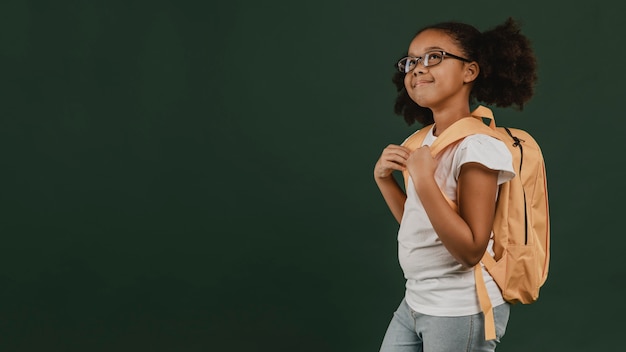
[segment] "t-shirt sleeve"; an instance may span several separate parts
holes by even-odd
[[[490,169],[499,171],[498,178],[498,185],[508,181],[516,175],[512,163],[512,155],[504,142],[490,136],[482,134],[477,134],[468,136],[461,142],[456,150],[453,161],[455,176],[457,180],[462,166],[466,163],[473,162],[479,163]]]

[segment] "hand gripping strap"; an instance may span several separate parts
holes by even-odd
[[[412,151],[416,149],[421,147],[424,140],[430,129],[432,129],[433,125],[429,125],[416,132],[408,138],[401,144],[406,147]],[[456,203],[449,199],[442,189],[441,192],[446,200],[450,206],[454,211],[459,211]],[[408,190],[409,174],[407,169],[402,171],[404,182],[405,192]],[[432,148],[439,139],[437,139],[431,148],[431,153],[434,157],[439,153],[439,149],[432,150]]]
[[[435,157],[442,151],[451,145],[460,141],[469,135],[478,134],[485,134],[500,139],[499,135],[495,130],[495,122],[491,110],[483,106],[480,106],[472,112],[472,116],[460,119],[444,130],[430,146],[431,155]],[[434,125],[431,124],[419,130],[405,140],[402,145],[406,147],[411,151],[421,147],[425,138]],[[404,169],[402,172],[404,179],[405,193],[408,188],[408,183],[409,177],[408,170]],[[457,205],[453,202],[444,194],[444,196],[450,205],[456,210]],[[483,117],[491,120],[488,128],[482,121]]]

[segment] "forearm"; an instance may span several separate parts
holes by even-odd
[[[384,199],[395,219],[400,223],[403,215],[404,210],[404,206],[406,199],[406,195],[400,187],[393,176],[389,175],[388,177],[374,177],[377,185]]]

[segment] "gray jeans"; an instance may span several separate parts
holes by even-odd
[[[381,346],[380,352],[458,352],[466,351],[477,352],[493,352],[505,332],[509,317],[510,305],[506,303],[493,308],[496,328],[496,340],[485,341],[484,321],[483,312],[473,315],[454,317],[443,317],[424,315],[411,310],[403,298],[390,323]]]

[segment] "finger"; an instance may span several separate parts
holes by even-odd
[[[410,156],[410,152],[404,148],[389,148],[391,149],[386,149],[383,153],[391,157],[392,156],[397,156],[401,158],[406,159]]]
[[[384,149],[392,151],[390,150],[398,151],[406,153],[410,153],[411,150],[403,146],[396,145],[392,144],[390,144]]]
[[[427,155],[431,154],[429,146],[423,146],[421,147],[416,149],[410,154],[419,155]]]
[[[389,154],[386,154],[383,158],[383,160],[395,163],[400,165],[403,166],[406,164],[406,160],[408,159],[408,155],[401,155],[393,153]]]
[[[402,162],[391,160],[386,160],[381,163],[382,168],[389,169],[401,171],[405,169],[405,167],[406,167],[404,162]]]

